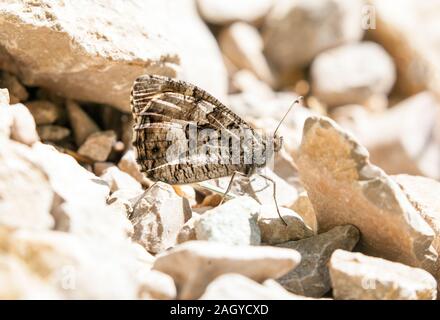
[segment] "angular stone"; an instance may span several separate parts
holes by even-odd
[[[318,227],[315,210],[314,209],[312,204],[310,201],[306,192],[301,192],[303,193],[300,193],[297,199],[293,205],[290,208],[301,216],[305,223],[313,232],[316,235],[318,231]]]
[[[294,250],[270,247],[242,246],[230,246],[215,242],[197,241],[190,241],[179,245],[167,252],[157,257],[153,268],[168,274],[172,276],[176,284],[178,291],[178,298],[183,299],[195,299],[201,296],[205,290],[206,286],[217,277],[226,273],[237,273],[250,278],[258,282],[271,278],[279,277],[296,266],[302,257]]]
[[[282,216],[283,220],[278,216],[275,206],[265,205],[260,208],[260,213],[258,217],[258,224],[261,234],[261,242],[272,245],[274,244],[278,244],[292,240],[298,240],[310,237],[314,235],[314,233],[312,229],[306,225],[301,216],[294,211],[283,207],[279,208]],[[287,223],[287,226],[284,224]]]
[[[110,190],[112,193],[118,190],[123,189],[132,189],[141,192],[142,188],[139,182],[126,173],[121,171],[118,167],[114,166],[105,170],[103,174],[99,177],[108,183],[110,187]]]
[[[359,240],[359,233],[358,229],[350,225],[336,227],[326,232],[313,237],[297,241],[290,241],[276,246],[279,247],[293,249],[297,250],[301,255],[301,262],[298,267],[279,278],[277,280],[283,287],[292,292],[298,294],[311,297],[321,297],[330,290],[330,279],[327,264],[333,252],[338,249],[352,250]]]
[[[433,272],[437,256],[432,247],[434,232],[424,220],[419,215],[395,182],[380,169],[370,163],[368,151],[349,134],[342,130],[338,125],[328,118],[311,117],[305,122],[303,139],[296,162],[299,168],[300,176],[317,216],[319,229],[325,231],[342,224],[352,224],[359,228],[362,235],[360,245],[363,252],[370,255],[382,257],[392,261],[397,261]]]
[[[176,298],[176,287],[172,278],[168,275],[164,273],[154,270],[148,270],[143,274],[142,281],[143,283],[139,294],[139,298],[144,299],[156,299],[171,300]]]
[[[179,232],[177,236],[177,244],[181,244],[181,243],[193,240],[197,240],[195,226],[195,222],[200,218],[200,214],[197,213],[193,211],[192,216],[182,227]]]
[[[108,131],[97,132],[88,136],[86,140],[81,146],[78,151],[79,154],[90,158],[95,161],[106,161],[112,150],[113,145],[116,143],[116,135],[114,131],[110,130]]]
[[[409,267],[403,264],[389,261],[379,258],[366,256],[360,253],[354,253],[341,250],[336,250],[332,255],[329,264],[329,269],[333,292],[333,296],[337,299],[368,300],[435,300],[437,295],[437,284],[434,278],[426,271],[422,269]]]
[[[62,111],[57,105],[49,101],[45,100],[37,100],[24,103],[31,113],[34,118],[37,125],[45,125],[54,123],[60,116]]]
[[[197,219],[194,223],[196,238],[200,240],[219,242],[230,245],[259,245],[261,241],[261,237],[259,228],[257,224],[258,215],[260,210],[260,205],[253,199],[249,197],[238,197],[206,212]]]
[[[58,142],[70,136],[71,132],[68,128],[56,125],[43,125],[37,127],[37,131],[39,136],[42,141],[45,141]]]
[[[140,183],[144,186],[149,186],[153,183],[148,179],[147,179],[141,171],[136,161],[136,157],[135,152],[133,149],[128,149],[121,159],[118,164],[119,169],[123,170],[122,171],[127,173],[137,180]]]
[[[144,193],[141,199],[137,200],[137,204],[133,208],[133,212],[130,219],[134,227],[134,231],[133,240],[139,243],[148,251],[152,253],[159,253],[175,245],[177,241],[177,236],[184,223],[190,219],[191,215],[191,210],[187,200],[178,196],[170,185],[159,182]]]
[[[352,103],[364,104],[375,95],[387,95],[393,86],[396,78],[396,73],[393,61],[384,49],[379,45],[373,42],[362,42],[360,43],[348,44],[322,52],[315,58],[311,66],[312,88],[313,94],[321,101],[331,107]],[[370,62],[365,65],[365,61]]]
[[[13,117],[13,123],[11,129],[11,139],[15,140],[26,145],[30,146],[39,140],[38,134],[36,130],[36,125],[34,119],[28,109],[24,105],[20,104],[10,105],[9,109]]]
[[[83,111],[79,105],[73,101],[69,100],[66,104],[68,114],[71,126],[75,137],[75,141],[78,146],[81,146],[92,133],[99,132],[100,130],[96,123],[89,117],[87,113]]]
[[[0,203],[0,224],[15,227],[38,229],[49,229],[53,227],[54,221],[50,213],[53,201],[54,195],[47,175],[41,167],[31,149],[25,146],[10,140],[0,137]]]
[[[13,3],[2,1],[0,5],[0,62],[0,67],[18,75],[25,85],[44,87],[68,98],[111,105],[129,113],[129,95],[134,79],[142,74],[159,74],[174,77],[184,77],[221,98],[225,96],[227,85],[227,75],[215,40],[197,14],[195,2],[191,0],[164,2],[152,0],[144,1],[133,0],[122,3],[118,0],[99,0],[82,3],[42,0],[36,4],[21,0]],[[174,23],[163,23],[165,18]]]
[[[4,88],[8,89],[10,97],[11,104],[15,104],[21,102],[23,102],[27,100],[29,95],[26,89],[19,81],[15,76],[9,73],[4,71],[0,71],[0,88]]]

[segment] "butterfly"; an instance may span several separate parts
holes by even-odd
[[[261,135],[246,122],[213,96],[202,89],[187,82],[157,75],[143,75],[136,79],[131,92],[130,103],[134,120],[133,131],[133,143],[136,153],[136,159],[141,171],[152,181],[161,181],[172,185],[194,183],[223,177],[232,176],[224,196],[229,192],[236,174],[250,176],[255,173],[270,181],[274,184],[274,200],[280,215],[275,193],[275,182],[270,178],[262,174],[259,169],[264,168],[271,157],[282,148],[283,139],[276,134],[280,124],[276,129],[274,134],[269,136]],[[228,158],[233,148],[230,139],[223,139],[226,136],[237,142],[243,143],[245,138],[241,135],[245,131],[247,136],[247,148],[239,146],[235,155],[235,162]],[[209,139],[196,139],[191,148],[187,148],[194,128],[198,132],[208,132]],[[256,159],[254,155],[248,156],[252,151],[257,149],[265,155]],[[296,100],[289,110],[300,100]]]

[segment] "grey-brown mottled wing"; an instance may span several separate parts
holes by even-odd
[[[134,127],[133,144],[137,152],[137,161],[145,175],[152,180],[175,184],[192,183],[231,175],[236,170],[247,174],[253,169],[253,165],[244,163],[242,157],[237,164],[219,161],[220,157],[228,152],[230,145],[226,145],[219,141],[217,144],[203,144],[206,152],[199,153],[201,146],[197,145],[192,154],[184,147],[188,145],[188,138],[191,138],[191,128],[197,128],[197,133],[204,132],[212,132],[220,141],[221,133],[227,132],[233,135],[238,129],[243,128],[249,129],[258,141],[259,137],[250,126],[215,98],[203,90],[188,83],[157,75],[146,75],[138,78],[134,84],[131,96],[131,105],[134,118]],[[222,154],[222,149],[227,152]]]

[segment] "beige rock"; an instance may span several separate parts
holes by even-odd
[[[11,134],[11,129],[14,122],[14,118],[9,105],[3,104],[0,103],[0,137],[3,137],[9,139]]]
[[[181,244],[181,243],[193,240],[197,240],[195,226],[195,222],[200,218],[200,214],[197,213],[193,211],[192,216],[182,227],[179,232],[177,236],[177,244]]]
[[[28,109],[24,105],[20,104],[10,105],[10,111],[13,116],[13,123],[11,129],[11,138],[19,142],[30,146],[39,140],[38,134],[36,130],[36,125],[34,119]]]
[[[282,149],[274,155],[274,160],[273,169],[274,173],[291,185],[298,189],[302,186],[300,185],[298,170],[291,155],[284,149]]]
[[[362,43],[349,44],[330,49],[319,54],[313,62],[311,66],[312,87],[313,93],[318,99],[331,107],[352,103],[357,103],[362,104],[375,95],[384,94],[388,94],[393,86],[396,78],[396,73],[394,64],[391,58],[381,46],[373,42],[360,42]]]
[[[103,174],[99,177],[108,183],[110,187],[110,190],[112,193],[118,190],[123,189],[130,189],[142,191],[142,188],[139,182],[126,173],[121,171],[118,167],[114,166],[105,170]]]
[[[177,240],[177,236],[184,223],[190,219],[191,215],[191,210],[187,200],[178,196],[170,185],[159,182],[148,190],[133,208],[133,212],[130,218],[134,227],[134,231],[133,240],[139,243],[148,251],[152,253],[159,253],[175,245]]]
[[[271,87],[265,82],[257,78],[256,74],[249,70],[245,69],[240,69],[242,70],[234,71],[230,81],[231,92],[244,92],[250,95],[256,95],[262,99],[266,99],[274,96],[274,93]]]
[[[8,105],[10,104],[10,100],[9,91],[8,89],[0,88],[0,105]]]
[[[341,250],[336,250],[332,255],[329,264],[329,269],[333,291],[333,296],[337,299],[372,300],[435,300],[437,295],[437,284],[434,278],[426,271],[422,269],[410,267],[400,263],[397,263],[378,258],[366,256],[360,253],[354,253]]]
[[[102,176],[106,170],[116,165],[112,162],[95,162],[93,165],[93,172],[98,176]]]
[[[149,186],[153,183],[148,179],[147,179],[141,171],[136,161],[136,157],[135,152],[133,149],[129,149],[123,156],[119,162],[118,165],[119,169],[129,174],[144,186]]]
[[[188,79],[220,97],[225,96],[227,85],[226,72],[217,46],[213,37],[198,16],[195,3],[191,0],[166,2],[150,0],[131,0],[123,3],[118,0],[99,0],[82,3],[67,1],[55,2],[48,0],[42,0],[37,5],[21,0],[17,2],[2,2],[0,6],[0,36],[1,60],[0,67],[19,75],[20,79],[27,85],[44,87],[69,98],[112,105],[124,111],[129,111],[129,96],[132,84],[135,78],[142,74],[159,74]]]
[[[69,100],[66,104],[71,126],[73,130],[75,137],[76,145],[80,146],[86,141],[87,137],[96,132],[100,131],[99,127],[96,124],[82,109],[78,104],[74,102]]]
[[[404,263],[412,266],[421,267],[431,272],[434,272],[434,264],[437,258],[432,246],[434,232],[416,211],[396,183],[379,168],[370,163],[368,151],[349,134],[342,130],[338,125],[328,118],[311,117],[306,122],[304,129],[304,134],[297,161],[301,179],[306,189],[317,216],[319,229],[325,231],[342,224],[352,224],[359,228],[362,235],[360,245],[364,253]]]
[[[237,22],[227,27],[220,33],[219,38],[220,47],[224,55],[239,69],[246,69],[251,71],[260,79],[269,84],[273,83],[273,80],[270,68],[263,53],[263,41],[257,29],[249,24],[241,22]]]
[[[294,293],[311,297],[320,297],[330,290],[330,279],[327,264],[333,252],[338,249],[352,250],[359,240],[359,233],[358,229],[350,225],[336,227],[326,232],[313,237],[297,241],[290,241],[276,246],[279,247],[293,249],[297,250],[301,255],[301,262],[298,267],[279,278],[276,280],[285,288]]]
[[[176,298],[176,287],[173,279],[168,275],[164,273],[154,270],[149,270],[144,273],[143,279],[143,283],[140,289],[139,298],[144,299],[156,299],[171,300]]]
[[[15,103],[23,102],[27,100],[29,95],[26,89],[15,76],[9,73],[4,71],[0,71],[0,88],[7,88],[9,92],[11,99],[11,104],[17,104]]]
[[[154,269],[171,275],[175,281],[180,299],[195,299],[201,296],[205,290],[206,286],[217,277],[226,273],[237,273],[250,278],[255,281],[260,282],[270,278],[275,278],[280,276],[295,267],[300,262],[300,255],[294,250],[269,247],[241,246],[232,246],[221,244],[216,242],[196,241],[190,241],[179,245],[167,252],[157,257],[154,265]],[[195,269],[198,272],[190,272]]]
[[[274,2],[273,0],[230,0],[222,1],[221,3],[215,0],[198,0],[197,2],[199,11],[203,19],[210,23],[217,24],[228,24],[235,21],[257,22],[263,18],[270,10]]]
[[[440,179],[440,168],[438,164],[440,160],[440,134],[440,103],[431,92],[422,92],[399,103],[385,113],[372,115],[359,107],[350,107],[338,113],[335,118],[343,127],[353,133],[370,152],[371,161],[390,174],[406,173],[416,175],[425,175],[436,179]]]
[[[260,213],[258,217],[258,224],[261,234],[261,242],[268,244],[277,244],[292,240],[298,240],[310,237],[314,235],[313,230],[305,224],[301,216],[292,210],[287,208],[281,207],[280,210],[283,220],[279,217],[275,207],[270,205],[265,205],[260,208]],[[284,224],[287,223],[287,226]]]
[[[36,100],[34,101],[26,102],[26,106],[29,110],[34,118],[37,125],[45,125],[54,123],[60,116],[61,112],[60,108],[55,104],[49,101],[43,100]]]
[[[197,204],[196,196],[196,192],[194,188],[190,185],[173,185],[173,188],[178,195],[187,199],[191,207]]]
[[[344,1],[326,0],[311,1],[305,0],[297,1],[279,1],[271,12],[267,19],[263,34],[265,41],[265,52],[270,62],[280,71],[289,72],[293,69],[309,64],[317,54],[329,48],[361,39],[363,34],[361,22],[362,14],[362,0],[342,0]]]
[[[110,130],[108,131],[97,132],[88,136],[86,140],[81,146],[78,151],[79,154],[90,158],[95,161],[106,161],[112,150],[113,145],[116,143],[116,135],[114,131]]]
[[[313,232],[316,235],[318,231],[318,227],[315,210],[314,209],[312,204],[310,201],[306,192],[301,192],[298,197],[294,204],[290,207],[293,210],[301,216],[305,223]]]
[[[204,293],[200,298],[200,300],[304,300],[308,298],[300,296],[291,293],[282,288],[262,285],[246,277],[239,274],[230,273],[219,276],[208,285]]]
[[[250,197],[238,197],[225,203],[206,212],[197,219],[194,223],[195,232],[197,240],[204,240],[208,241],[219,242],[230,245],[259,245],[261,241],[261,236],[259,227],[257,221],[260,209],[259,203]]]
[[[65,127],[56,125],[43,125],[37,127],[37,131],[39,136],[42,141],[47,141],[58,142],[68,137],[71,133],[69,129]]]
[[[54,196],[47,174],[42,169],[31,149],[25,146],[10,140],[4,138],[0,138],[0,204],[0,225],[5,225],[15,227],[38,229],[49,229],[53,227],[54,221],[50,213]]]

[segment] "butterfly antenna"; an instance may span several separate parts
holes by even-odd
[[[295,105],[301,103],[299,102],[303,100],[303,96],[299,96],[290,106],[288,110],[280,121],[274,132],[273,136],[275,136],[281,125],[289,113]]]

